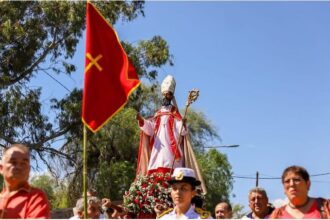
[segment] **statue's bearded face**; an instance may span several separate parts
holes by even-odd
[[[167,106],[171,105],[171,101],[173,98],[173,94],[171,92],[167,92],[164,96],[162,102],[162,106]]]

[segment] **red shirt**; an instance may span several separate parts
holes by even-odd
[[[317,205],[317,201],[315,200],[309,211],[301,218],[306,219],[321,219],[321,215],[319,211],[318,210]],[[295,218],[292,216],[284,209],[283,213],[277,218],[290,219]]]
[[[16,191],[10,192],[9,195],[6,193],[6,189],[3,190],[0,195],[0,219],[7,218],[15,219],[22,218],[50,218],[50,208],[48,200],[46,194],[41,190],[30,186],[27,182],[24,186]]]

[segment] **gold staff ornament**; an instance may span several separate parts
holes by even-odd
[[[184,122],[186,119],[186,117],[187,111],[189,107],[192,103],[196,101],[199,95],[199,90],[195,89],[191,89],[193,90],[189,91],[188,98],[185,109],[184,114],[182,121]],[[179,134],[179,138],[177,144],[177,146],[180,146],[182,138],[181,133],[182,135],[183,127],[183,123],[182,122]],[[175,160],[175,155],[174,157],[172,162],[171,171],[172,172],[174,165]],[[175,152],[174,154],[174,155],[177,153]],[[174,150],[177,151],[177,147],[176,150]]]
[[[188,98],[186,106],[190,106],[192,103],[196,101],[199,95],[199,90],[195,89],[193,89],[190,91],[189,92]]]

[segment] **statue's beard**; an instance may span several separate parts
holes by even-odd
[[[171,105],[171,100],[168,100],[165,96],[162,101],[162,106],[167,106]]]

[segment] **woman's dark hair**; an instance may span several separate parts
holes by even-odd
[[[203,198],[198,195],[197,195],[193,197],[191,201],[192,204],[195,204],[195,207],[202,208],[203,208],[203,202],[204,204]]]
[[[284,180],[288,173],[291,172],[292,172],[298,175],[303,178],[306,182],[310,180],[310,177],[306,169],[300,166],[293,165],[293,166],[288,167],[283,171],[282,178],[282,183],[284,183]]]

